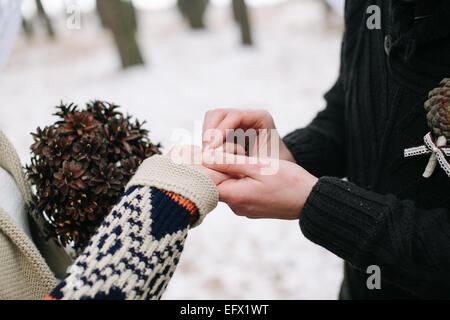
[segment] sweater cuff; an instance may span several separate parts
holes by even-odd
[[[199,219],[190,227],[192,228],[199,225],[207,214],[217,206],[219,195],[217,188],[211,179],[195,167],[182,163],[175,162],[169,157],[158,155],[154,155],[143,162],[140,166],[137,171],[128,184],[127,188],[134,186],[149,186],[168,191],[173,192],[192,201],[198,209],[199,213]]]
[[[334,177],[322,177],[314,187],[307,200],[300,216],[300,227],[305,237],[332,252],[343,259],[354,264],[355,257],[362,253],[367,243],[372,239],[385,212],[389,209],[386,203],[386,197],[363,189],[353,184]]]

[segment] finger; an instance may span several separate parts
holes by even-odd
[[[245,149],[240,145],[239,144],[231,143],[227,142],[222,146],[215,149],[216,150],[222,152],[233,154],[242,155],[246,155]]]
[[[209,149],[207,149],[203,154],[203,165],[213,170],[214,170],[229,174],[241,175],[258,179],[260,175],[260,170],[261,168],[257,158],[248,157],[240,155],[231,154]]]
[[[242,121],[240,112],[234,112],[227,114],[227,116],[214,128],[220,132],[221,136],[210,143],[210,148],[216,148],[222,144],[226,139],[229,132],[238,128],[240,128],[240,124]]]
[[[229,179],[232,179],[235,178],[225,173],[220,172],[218,171],[212,170],[203,166],[197,167],[210,178],[215,184],[216,185],[218,185]]]
[[[256,215],[252,212],[248,212],[240,208],[229,205],[228,205],[232,212],[237,216],[242,217],[253,220],[258,219],[265,219],[266,217],[258,215]]]
[[[253,220],[258,219],[264,219],[268,218],[261,215],[256,214],[253,212],[249,212],[241,208],[236,207],[228,205],[234,214],[238,216]]]
[[[204,148],[212,142],[211,140],[214,138],[212,130],[215,129],[226,116],[227,114],[227,109],[221,109],[217,110],[213,110],[209,111],[205,114],[203,125],[202,142],[202,144]]]
[[[205,116],[203,128],[203,141],[204,139],[203,148],[208,145],[212,148],[216,148],[222,144],[226,140],[227,136],[228,130],[234,130],[238,128],[243,130],[252,129],[258,130],[259,129],[269,129],[274,127],[273,121],[267,111],[263,110],[250,110],[228,109],[219,109],[217,110],[209,111]],[[216,132],[211,132],[213,130]]]
[[[210,127],[212,123],[208,123],[207,127],[204,128],[203,137],[204,147],[216,148],[223,144],[227,137],[228,132],[237,128],[240,122],[239,116],[236,112],[232,112],[225,115],[226,116],[217,122],[216,120],[221,118],[214,118],[214,126]]]
[[[239,186],[239,180],[241,179],[228,179],[224,181],[217,185],[217,188],[219,192],[219,201],[226,203],[230,206],[234,200],[235,203],[236,197],[236,191],[238,190]],[[241,196],[240,192],[238,196]]]
[[[238,129],[242,129],[244,131],[251,129],[257,130],[260,129],[265,129],[264,120],[265,115],[264,111],[256,110],[236,110],[232,112],[229,112],[225,118],[218,124],[216,128],[221,134],[221,139],[217,139],[213,141],[210,145],[211,148],[216,148],[227,139],[229,134],[234,130]],[[256,130],[254,135],[256,136]]]

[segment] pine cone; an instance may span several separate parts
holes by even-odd
[[[425,102],[424,106],[427,113],[427,118],[429,127],[430,127],[435,138],[437,138],[440,136],[445,136],[447,140],[447,143],[450,143],[450,78],[444,78],[441,82],[439,87],[432,90],[429,94],[429,99]]]
[[[125,116],[117,110],[117,105],[99,101],[95,101],[87,105],[86,110],[78,110],[78,106],[61,104],[55,114],[59,118],[54,124],[32,134],[35,141],[31,147],[32,153],[31,163],[27,168],[28,177],[36,190],[33,207],[35,214],[41,214],[47,222],[45,233],[59,239],[63,245],[71,244],[76,248],[84,247],[92,235],[124,191],[125,186],[141,162],[146,158],[159,153],[160,144],[153,145],[148,138],[148,131],[142,128],[142,123],[137,121],[133,123],[130,116]]]

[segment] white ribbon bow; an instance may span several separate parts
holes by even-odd
[[[426,154],[432,154],[429,162],[423,176],[427,178],[432,174],[436,165],[436,162],[438,162],[440,166],[446,173],[450,178],[450,164],[445,157],[450,157],[450,146],[446,146],[446,138],[443,136],[439,137],[436,142],[434,141],[430,131],[424,137],[424,145],[416,147],[410,148],[404,150],[404,157],[408,157]]]

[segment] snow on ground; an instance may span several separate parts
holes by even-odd
[[[123,105],[123,109],[140,119],[146,119],[153,140],[162,142],[166,150],[178,143],[200,143],[201,124],[205,111],[214,107],[265,108],[271,112],[282,135],[307,124],[324,105],[322,95],[333,83],[337,75],[341,34],[341,28],[328,28],[323,20],[323,9],[319,2],[305,0],[252,9],[256,45],[252,49],[239,46],[238,31],[232,22],[230,11],[223,7],[209,10],[208,16],[209,29],[205,32],[194,32],[186,28],[175,10],[142,12],[139,38],[147,62],[146,66],[120,72],[118,59],[110,37],[99,28],[95,17],[84,17],[81,30],[64,30],[64,21],[60,21],[58,38],[52,42],[40,37],[31,41],[19,38],[8,65],[0,74],[0,127],[10,138],[18,150],[23,163],[29,162],[30,132],[53,121],[51,114],[60,100],[81,104],[96,97]],[[342,261],[332,254],[305,239],[295,221],[252,220],[235,216],[225,204],[220,204],[201,225],[190,232],[179,266],[165,294],[166,299],[336,299],[342,275]],[[184,132],[184,139],[179,139],[179,132]]]

